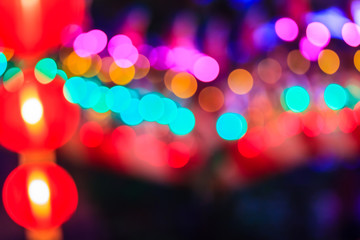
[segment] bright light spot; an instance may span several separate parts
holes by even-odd
[[[300,51],[305,58],[311,61],[313,61],[317,60],[320,53],[322,49],[321,47],[317,46],[312,43],[305,37],[300,40],[299,47]]]
[[[24,7],[30,7],[34,6],[39,3],[39,0],[21,0],[21,5]]]
[[[307,91],[303,88],[299,86],[294,86],[284,91],[284,98],[286,106],[292,111],[295,112],[301,112],[305,111],[308,107],[310,103],[310,97]]]
[[[28,194],[30,198],[31,201],[37,204],[41,205],[45,204],[49,201],[50,197],[50,190],[48,185],[42,180],[33,180],[29,185],[28,190]]]
[[[326,104],[330,109],[335,110],[339,110],[343,108],[347,103],[348,99],[348,95],[346,90],[341,86],[337,84],[331,84],[327,86],[324,93],[324,99]]]
[[[213,58],[208,56],[203,56],[199,58],[198,58],[193,67],[193,72],[196,78],[201,81],[204,82],[210,82],[216,79],[219,73],[219,65],[217,61]]]
[[[360,26],[354,23],[350,22],[346,23],[345,23],[342,28],[342,36],[345,43],[352,47],[356,47],[359,46],[360,42]]]
[[[291,41],[295,40],[298,35],[299,30],[297,25],[295,21],[289,18],[282,18],[278,20],[277,20],[275,24],[275,31],[279,38],[285,41]]]
[[[102,31],[97,29],[90,31],[86,33],[83,33],[77,36],[73,44],[74,51],[75,51],[78,56],[83,57],[88,57],[94,54],[100,53],[106,46],[107,42],[107,38],[106,34]]]
[[[247,131],[248,127],[246,119],[241,115],[236,113],[228,112],[229,113],[225,113],[219,117],[216,123],[216,129],[218,134],[222,139],[227,140],[237,140],[243,137]]]
[[[21,114],[25,122],[29,123],[30,124],[35,124],[38,122],[39,122],[43,115],[43,109],[42,105],[38,99],[34,98],[30,98],[24,103],[21,109]]]
[[[309,41],[316,46],[320,47],[324,47],[328,45],[331,37],[330,32],[327,27],[323,24],[319,22],[311,22],[307,27],[306,31],[306,35]]]
[[[319,66],[323,72],[330,75],[335,73],[339,68],[340,64],[340,60],[337,54],[333,51],[329,49],[324,49],[326,50],[321,51],[319,55],[318,62]]]

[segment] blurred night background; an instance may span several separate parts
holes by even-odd
[[[321,240],[345,240],[360,239],[360,108],[360,56],[357,51],[360,43],[360,29],[349,25],[348,35],[343,26],[348,23],[360,24],[360,0],[219,0],[86,0],[86,13],[81,32],[99,29],[106,33],[109,41],[113,35],[124,34],[131,39],[132,43],[152,67],[135,66],[135,70],[148,68],[146,75],[121,85],[100,67],[96,74],[78,73],[71,67],[69,58],[73,46],[65,43],[46,55],[53,58],[69,77],[82,76],[107,86],[124,85],[130,89],[136,89],[139,98],[149,92],[157,92],[194,112],[196,122],[192,133],[178,134],[180,130],[150,121],[138,124],[112,113],[93,110],[82,105],[80,124],[71,140],[56,151],[57,164],[66,169],[75,181],[79,196],[78,208],[70,219],[62,225],[63,239],[174,239]],[[180,68],[173,72],[189,72],[198,79],[194,92],[187,94],[177,89],[173,79],[169,90],[165,74],[176,76],[165,63],[170,62],[169,51],[179,46],[194,49],[216,60],[220,69],[214,79],[203,79],[190,70]],[[240,138],[224,137],[217,118],[227,112],[235,112],[244,116],[247,126]],[[0,202],[0,239],[25,239],[24,229],[10,219]],[[311,37],[306,27],[313,22],[321,22],[332,38],[308,50],[303,40]],[[18,155],[0,146],[0,182],[2,186],[10,172],[18,166]],[[292,18],[299,29],[294,39],[286,39],[287,35],[275,31],[275,22],[281,18]],[[158,160],[164,145],[173,143],[176,160],[185,162],[179,166],[173,162],[165,167]],[[231,85],[228,75],[235,69],[246,69],[251,78],[250,83]],[[221,94],[201,98],[202,90],[213,85]],[[121,126],[121,147],[114,149],[114,129]],[[302,86],[295,98],[300,100],[292,105],[290,92],[291,86]],[[100,133],[85,124],[89,121],[99,123]],[[104,67],[107,53],[105,49],[97,55]],[[323,96],[332,82],[334,98]],[[229,122],[222,127],[235,131]],[[347,98],[342,105],[341,98],[343,91]],[[310,102],[303,108],[308,96]],[[127,153],[126,148],[132,149],[133,153]],[[332,51],[320,53],[324,48]],[[174,52],[173,63],[178,58]],[[301,90],[306,89],[304,99]],[[143,158],[149,158],[149,165]]]

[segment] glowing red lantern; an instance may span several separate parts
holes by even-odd
[[[67,142],[76,131],[80,117],[80,110],[77,105],[69,103],[65,98],[63,94],[63,90],[64,80],[58,76],[51,82],[47,84],[41,84],[36,79],[33,70],[28,70],[24,72],[24,83],[21,88],[13,92],[8,92],[2,84],[0,87],[0,144],[9,149],[16,152],[22,153],[30,151],[53,150],[61,146]]]
[[[12,0],[10,1],[0,1],[0,45],[14,49],[16,55],[23,55],[32,56],[43,53],[51,48],[58,46],[61,42],[63,31],[69,24],[79,24],[83,21],[85,5],[84,0]]]
[[[18,167],[12,171],[6,180],[3,189],[3,198],[4,206],[9,216],[18,224],[28,229],[37,230],[49,229],[57,227],[69,219],[76,209],[78,201],[78,196],[76,186],[72,178],[65,170],[54,163],[34,163],[30,164],[25,164]]]

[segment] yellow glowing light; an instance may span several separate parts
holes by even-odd
[[[127,68],[122,68],[120,67],[114,62],[110,67],[109,71],[109,75],[112,81],[116,84],[121,85],[125,85],[131,82],[133,79],[135,75],[135,68],[133,65]]]
[[[248,93],[252,88],[253,86],[253,79],[250,73],[247,71],[243,69],[237,69],[233,71],[232,71],[229,76],[228,79],[228,84],[230,89],[235,93],[240,95]]]
[[[183,99],[192,97],[195,93],[198,87],[197,82],[194,76],[189,73],[185,72],[183,72],[176,74],[173,78],[171,84],[171,88],[174,94],[178,97]]]
[[[34,203],[39,205],[43,205],[49,202],[50,196],[50,191],[49,187],[45,181],[41,180],[34,180],[30,182],[28,189],[28,193],[30,200]]]
[[[319,53],[318,62],[319,66],[323,72],[330,75],[335,73],[339,68],[340,64],[340,60],[337,54],[333,51],[329,49],[324,49],[326,50],[322,50],[320,54]]]
[[[25,122],[26,122],[30,124],[34,124],[38,123],[41,119],[43,115],[43,109],[42,105],[38,99],[34,98],[29,98],[31,99],[26,100],[22,106],[21,110],[21,114]]]
[[[354,56],[354,64],[356,69],[360,72],[360,50],[357,50]]]
[[[90,57],[82,57],[78,56],[75,52],[70,53],[64,62],[65,67],[73,74],[77,76],[79,76],[83,75],[88,72],[90,68],[92,63],[92,58]]]

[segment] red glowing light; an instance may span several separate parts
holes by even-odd
[[[30,1],[18,0],[0,1],[0,37],[1,41],[5,47],[14,49],[17,55],[28,56],[33,56],[37,54],[41,54],[59,45],[63,36],[62,31],[70,24],[80,24],[84,18],[85,0],[34,0]]]
[[[22,88],[14,92],[7,92],[2,84],[0,88],[0,143],[5,147],[16,152],[23,152],[31,150],[53,150],[63,145],[70,139],[75,132],[77,128],[80,116],[80,110],[78,106],[70,103],[63,96],[63,90],[64,80],[57,76],[51,83],[44,85],[35,80],[34,71],[31,69],[24,71],[25,82]],[[28,105],[30,99],[37,104],[35,108],[40,110],[35,112],[25,108],[32,105]],[[30,114],[40,114],[38,117]]]
[[[35,230],[48,229],[60,226],[64,222],[71,216],[76,209],[78,201],[78,196],[76,186],[70,175],[62,168],[53,163],[37,163],[35,164],[29,164],[21,165],[11,172],[5,182],[3,189],[3,198],[4,206],[9,216],[18,224],[26,228]],[[38,195],[32,195],[33,190]]]
[[[185,144],[181,142],[173,142],[168,145],[168,155],[169,153],[168,159],[168,163],[170,167],[177,168],[181,168],[185,166],[189,161],[190,157],[190,151],[189,147]]]
[[[104,138],[104,133],[102,127],[96,122],[87,122],[81,127],[80,132],[80,139],[82,143],[86,146],[91,148],[98,147],[102,142]]]
[[[352,110],[348,108],[345,108],[339,111],[339,127],[342,132],[346,133],[350,133],[354,131],[357,126],[356,119],[354,114]]]
[[[242,139],[239,139],[238,144],[238,149],[241,155],[247,158],[252,158],[256,157],[262,153],[265,149],[265,145],[264,136],[263,130],[260,128],[254,128],[249,131]]]

